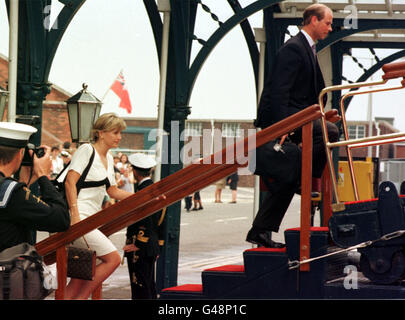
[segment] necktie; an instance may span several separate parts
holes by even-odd
[[[316,52],[316,46],[314,43],[311,48],[312,48],[312,51],[316,60],[317,57]]]

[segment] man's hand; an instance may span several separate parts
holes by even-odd
[[[123,248],[123,251],[126,252],[135,252],[139,250],[140,249],[133,244],[127,244],[129,245],[125,245]]]
[[[34,177],[35,175],[37,179],[38,178],[42,176],[49,176],[52,166],[52,161],[50,156],[51,150],[51,148],[47,146],[42,145],[39,147],[44,148],[45,152],[45,154],[43,157],[39,158],[34,154],[33,159],[33,167]],[[31,149],[30,152],[32,152]]]
[[[28,150],[30,157],[33,157],[33,166],[21,166],[20,172],[19,177],[20,175],[19,181],[26,183],[28,187],[35,182],[39,177],[43,176],[47,176],[51,173],[52,161],[50,157],[50,147],[46,146],[40,146],[45,149],[45,154],[43,157],[39,158],[34,154],[33,150]]]

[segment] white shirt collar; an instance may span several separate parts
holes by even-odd
[[[301,31],[307,40],[311,48],[312,48],[312,47],[315,43],[311,36],[306,32],[302,29]]]

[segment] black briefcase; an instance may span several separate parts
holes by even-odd
[[[249,170],[256,175],[262,176],[262,177],[274,179],[276,181],[281,181],[293,184],[299,181],[301,169],[301,150],[298,145],[292,142],[288,139],[286,139],[279,150],[275,145],[279,144],[279,139],[269,142],[257,148],[255,154],[253,153],[249,161]]]

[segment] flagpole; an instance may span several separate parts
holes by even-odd
[[[162,42],[161,55],[160,78],[159,98],[158,113],[158,127],[156,149],[156,154],[157,164],[155,170],[154,179],[155,183],[161,179],[161,169],[162,155],[163,141],[164,123],[165,103],[166,87],[167,67],[169,38],[170,16],[170,0],[158,0],[158,10],[163,13],[163,25]]]
[[[111,89],[112,85],[113,85],[117,78],[117,76],[112,83],[108,88],[104,95],[103,96],[101,100],[103,102],[108,93]],[[122,73],[123,73],[123,69],[122,68],[119,74]]]

